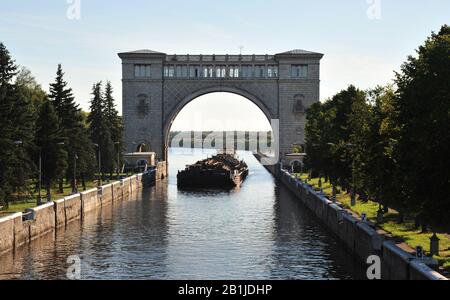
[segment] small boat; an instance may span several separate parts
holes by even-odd
[[[234,154],[226,153],[220,153],[216,155],[187,166],[185,170],[178,172],[177,179],[177,184],[179,188],[216,188],[231,189],[236,187],[240,187],[242,183],[248,175],[248,167],[245,162],[236,158]]]

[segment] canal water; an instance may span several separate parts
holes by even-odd
[[[178,191],[176,183],[177,171],[194,162],[211,154],[211,151],[171,149],[169,153],[169,178],[153,187],[145,190],[131,201],[120,203],[104,208],[100,212],[90,214],[81,222],[75,222],[53,234],[47,235],[11,253],[0,257],[0,279],[66,279],[67,269],[74,263],[67,258],[79,256],[81,263],[81,279],[254,279],[361,279],[365,273],[362,267],[298,200],[283,187],[279,185],[258,161],[248,152],[239,152],[239,156],[249,164],[250,174],[241,188],[229,192],[213,190],[189,191]]]

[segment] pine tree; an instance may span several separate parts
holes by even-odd
[[[102,92],[102,83],[98,82],[93,85],[92,93],[93,97],[91,100],[91,111],[88,117],[89,129],[90,127],[91,140],[99,147],[102,178],[106,172],[110,172],[113,168],[114,154],[114,144],[112,140],[109,125],[105,114],[106,108],[105,101]],[[97,156],[97,162],[99,159]]]
[[[75,101],[72,91],[68,86],[68,84],[64,79],[64,73],[60,64],[58,65],[57,74],[55,82],[50,85],[50,98],[54,106],[61,123],[61,129],[67,141],[65,148],[68,153],[67,169],[65,173],[67,180],[71,182],[72,190],[76,192],[76,178],[83,177],[82,181],[84,182],[84,177],[91,174],[93,169],[88,166],[93,163],[94,151],[93,146],[89,138],[88,132],[84,126],[84,121],[81,111]],[[60,192],[62,192],[62,177],[59,182],[60,188]],[[74,174],[75,170],[76,165],[76,174]]]
[[[93,179],[93,176],[96,170],[95,147],[90,137],[89,127],[86,125],[87,121],[84,113],[82,113],[83,127],[81,128],[81,132],[79,136],[80,140],[80,144],[84,144],[85,146],[78,150],[77,157],[78,155],[77,166],[77,175],[81,180],[83,190],[87,190],[86,181],[88,179]]]
[[[114,144],[116,153],[120,153],[119,154],[118,160],[113,160],[114,162],[113,166],[117,167],[117,173],[119,173],[120,167],[119,160],[120,162],[120,154],[123,147],[123,140],[122,136],[123,128],[122,120],[116,108],[115,101],[113,97],[113,89],[111,83],[108,81],[106,84],[104,96],[105,108],[105,115],[107,126],[110,130],[111,134],[111,139]],[[109,174],[112,176],[112,169]]]
[[[16,141],[16,145],[14,154],[11,158],[14,166],[14,174],[12,179],[14,183],[14,190],[18,192],[28,192],[28,187],[27,180],[32,177],[34,169],[34,164],[32,159],[35,148],[34,141],[33,143],[34,137],[36,112],[34,105],[26,87],[16,83],[14,87],[15,91],[14,96],[14,105],[10,117],[14,126],[13,136]]]
[[[12,97],[13,93],[13,87],[10,80],[17,74],[17,68],[8,51],[2,42],[0,44],[0,149],[2,149],[2,154],[0,158],[0,206],[7,205],[9,201],[12,189],[11,185],[12,169],[10,158],[14,153],[13,141],[13,133],[14,129],[10,117],[13,106],[13,101]]]
[[[47,199],[51,201],[51,189],[53,181],[62,177],[67,167],[67,153],[63,145],[60,144],[66,142],[60,125],[60,120],[51,102],[45,100],[40,109],[37,124],[37,129],[35,138],[42,162],[42,179],[47,191]]]
[[[20,192],[27,189],[27,179],[31,176],[32,164],[29,153],[33,146],[32,142],[33,124],[32,115],[33,111],[31,103],[27,97],[22,91],[21,87],[11,82],[13,78],[17,73],[17,68],[8,51],[4,45],[0,42],[0,148],[2,152],[0,159],[0,206],[4,204],[8,205],[13,191]]]

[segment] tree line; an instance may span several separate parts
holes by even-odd
[[[0,189],[0,206],[6,206],[12,201],[24,195],[31,195],[41,187],[46,189],[47,199],[51,200],[51,187],[57,187],[60,193],[63,193],[64,182],[70,183],[73,192],[77,192],[78,180],[86,190],[86,181],[94,178],[96,172],[112,174],[115,168],[119,170],[116,152],[120,155],[122,147],[122,121],[115,107],[112,84],[108,81],[103,92],[101,81],[93,86],[90,113],[83,112],[76,103],[72,90],[65,81],[62,66],[58,65],[55,81],[50,84],[48,93],[38,84],[29,70],[16,64],[4,44],[0,42]]]
[[[338,186],[363,201],[373,200],[380,204],[380,210],[386,212],[388,207],[396,209],[400,214],[401,218],[406,216],[416,219],[416,226],[422,226],[424,232],[431,227],[435,230],[450,225],[450,30],[450,26],[444,25],[438,33],[434,33],[419,47],[415,56],[409,56],[396,75],[392,85],[364,91],[352,86],[338,93],[323,103],[313,104],[308,111],[305,131],[307,155],[306,164],[313,175],[325,178],[336,188]]]

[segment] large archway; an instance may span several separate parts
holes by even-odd
[[[256,133],[271,132],[270,136],[273,136],[273,129],[271,125],[273,117],[268,109],[258,98],[243,91],[233,88],[208,88],[193,93],[186,97],[171,113],[164,127],[164,142],[166,154],[170,144],[170,134],[172,131],[180,131],[225,132],[230,131],[249,132]],[[204,124],[195,126],[191,123],[190,126],[182,125],[180,123],[188,123],[182,120],[190,117],[193,122],[198,121]],[[198,116],[201,120],[196,120],[192,118],[194,112],[199,113],[203,113]],[[231,114],[228,114],[229,120],[224,116],[226,110],[231,110]],[[235,123],[232,125],[224,124],[230,122]],[[210,124],[213,118],[215,125]],[[176,119],[179,124],[175,124]],[[243,151],[249,149],[239,149]],[[240,121],[243,121],[241,125]]]

